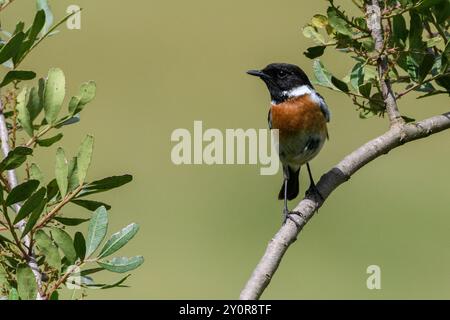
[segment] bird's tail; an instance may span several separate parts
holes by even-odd
[[[292,200],[296,198],[299,193],[299,178],[300,168],[296,171],[295,171],[288,166],[287,166],[289,173],[287,185],[287,198],[288,200]],[[278,196],[279,201],[284,199],[285,190],[285,186],[284,181]]]

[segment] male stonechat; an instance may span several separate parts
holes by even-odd
[[[283,167],[284,180],[277,199],[284,200],[283,214],[285,223],[290,213],[288,209],[287,201],[295,199],[299,193],[299,178],[300,168],[306,164],[310,180],[309,192],[314,192],[321,197],[315,185],[309,163],[320,151],[328,137],[327,124],[330,120],[330,112],[322,96],[317,93],[303,70],[295,65],[283,63],[273,63],[261,70],[251,70],[246,73],[258,77],[264,81],[269,91],[271,98],[271,105],[268,117],[269,129],[279,129],[279,137],[278,154]]]

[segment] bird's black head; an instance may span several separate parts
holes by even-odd
[[[276,103],[280,103],[289,98],[288,92],[298,87],[305,85],[312,87],[312,86],[308,78],[301,68],[295,65],[283,63],[274,63],[270,64],[262,70],[251,70],[246,73],[261,78],[266,84],[271,95],[271,99]]]

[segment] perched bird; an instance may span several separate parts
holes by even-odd
[[[295,65],[283,63],[273,63],[261,70],[251,70],[247,73],[264,81],[270,93],[271,99],[271,105],[268,117],[269,129],[279,129],[279,135],[278,154],[283,167],[284,181],[278,196],[280,200],[284,200],[284,222],[288,217],[289,213],[287,201],[296,198],[299,193],[299,178],[300,168],[306,164],[310,180],[309,192],[313,191],[321,197],[314,183],[309,163],[320,151],[328,137],[327,124],[330,120],[330,112],[322,96],[317,93],[303,70]]]

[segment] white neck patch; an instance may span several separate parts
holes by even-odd
[[[317,103],[320,104],[324,103],[323,99],[316,93],[314,89],[307,85],[303,85],[292,89],[288,91],[284,91],[283,94],[284,95],[289,98],[296,98],[305,95],[309,95],[312,100]]]
[[[302,96],[307,94],[311,95],[313,92],[313,91],[310,87],[306,85],[303,85],[292,89],[288,91],[284,91],[283,94],[284,95],[290,98],[294,98]]]

